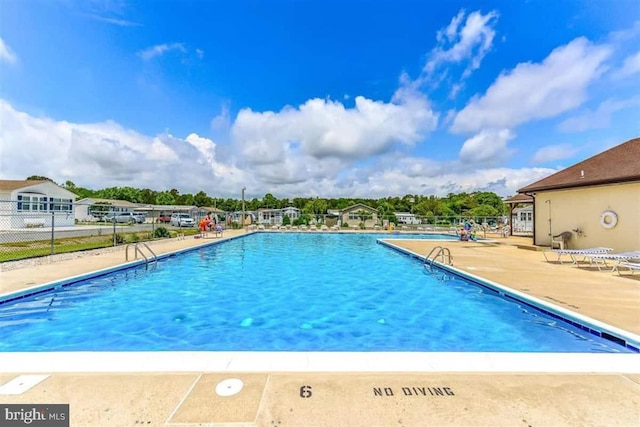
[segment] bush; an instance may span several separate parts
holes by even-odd
[[[139,235],[136,233],[132,233],[129,240],[130,242],[135,243],[139,242],[141,240]]]
[[[116,244],[124,244],[125,242],[125,238],[123,234],[121,233],[116,233],[115,238],[115,239]]]
[[[154,238],[166,238],[170,237],[170,233],[168,229],[165,227],[159,227],[155,229],[154,234],[153,233]]]
[[[294,220],[293,225],[298,226],[302,225],[306,225],[308,226],[310,222],[310,216],[306,214],[302,214],[300,217]]]
[[[365,224],[364,222],[360,222],[359,225],[358,225],[361,230],[364,230],[365,228]]]

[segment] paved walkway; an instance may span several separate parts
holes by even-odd
[[[640,369],[603,374],[550,372],[546,373],[528,373],[524,370],[497,372],[408,372],[402,366],[404,358],[397,355],[399,371],[382,373],[249,371],[213,372],[194,368],[193,372],[138,372],[118,373],[82,372],[54,373],[22,395],[3,395],[0,387],[0,403],[70,403],[72,425],[120,426],[133,425],[362,426],[520,426],[551,425],[574,426],[637,426],[640,421]],[[509,238],[497,240],[498,244],[482,244],[470,242],[446,242],[454,258],[455,267],[636,334],[640,333],[640,274],[620,276],[607,272],[545,262],[541,252],[519,249],[514,245],[531,242]],[[63,260],[46,259],[42,265],[26,262],[19,268],[0,270],[0,294],[124,263],[124,249]],[[208,243],[212,240],[186,239],[153,243],[154,252],[162,253]],[[217,385],[231,376],[244,381],[242,392],[230,397],[220,397],[214,391]],[[437,242],[405,240],[394,243],[420,254],[426,254]],[[0,362],[0,385],[9,382],[17,375],[3,370]],[[530,358],[523,354],[522,359],[541,364],[545,357]],[[94,358],[93,353],[82,353],[82,361]],[[564,355],[577,363],[580,355]],[[444,357],[466,357],[459,353]],[[545,372],[542,364],[537,372]],[[227,237],[239,232],[229,231]]]

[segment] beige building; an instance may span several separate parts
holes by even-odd
[[[615,252],[636,250],[640,250],[640,138],[635,138],[518,190],[518,193],[532,196],[534,200],[534,244],[539,245],[550,246],[552,237],[564,232],[571,232],[568,248],[611,247]]]
[[[339,211],[339,217],[342,224],[347,224],[351,227],[358,227],[360,223],[364,223],[365,228],[371,228],[378,223],[377,209],[376,209],[364,204],[359,203],[343,209]]]

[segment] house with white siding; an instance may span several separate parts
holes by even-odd
[[[76,195],[51,181],[43,180],[0,180],[0,229],[5,230],[35,227],[51,227],[52,223],[56,226],[71,226],[75,224],[73,209]]]
[[[293,207],[287,207],[280,209],[274,209],[264,208],[258,209],[257,214],[257,223],[265,225],[282,225],[284,217],[287,216],[292,222],[300,217],[301,212],[300,209]]]
[[[395,212],[394,214],[400,224],[410,224],[412,225],[421,224],[421,220],[412,213],[404,212]]]

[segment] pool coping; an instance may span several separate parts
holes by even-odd
[[[584,331],[614,342],[640,354],[640,336],[565,308],[513,289],[501,284],[478,276],[452,266],[434,260],[433,264],[440,269],[473,282],[477,285],[544,313],[579,328]],[[426,257],[414,252],[396,245],[389,241],[394,239],[377,239],[377,243],[418,259],[424,262]]]
[[[27,372],[80,372],[103,373],[128,372],[351,372],[355,373],[374,372],[493,372],[611,374],[640,374],[640,354],[632,353],[519,353],[423,352],[235,352],[150,351],[144,352],[0,352],[0,364],[2,372],[12,373]],[[88,273],[50,282],[19,291],[0,295],[0,304],[62,286],[68,286],[79,281],[143,265],[145,260],[137,260]],[[587,319],[591,323],[608,327],[612,331],[621,331],[626,338],[632,334],[516,291],[498,284],[454,268],[443,268],[475,282],[482,282],[515,296],[551,308],[564,315]],[[193,247],[175,250],[157,256],[159,260],[253,234],[248,233],[214,241]],[[384,241],[385,246],[422,260],[423,256]]]

